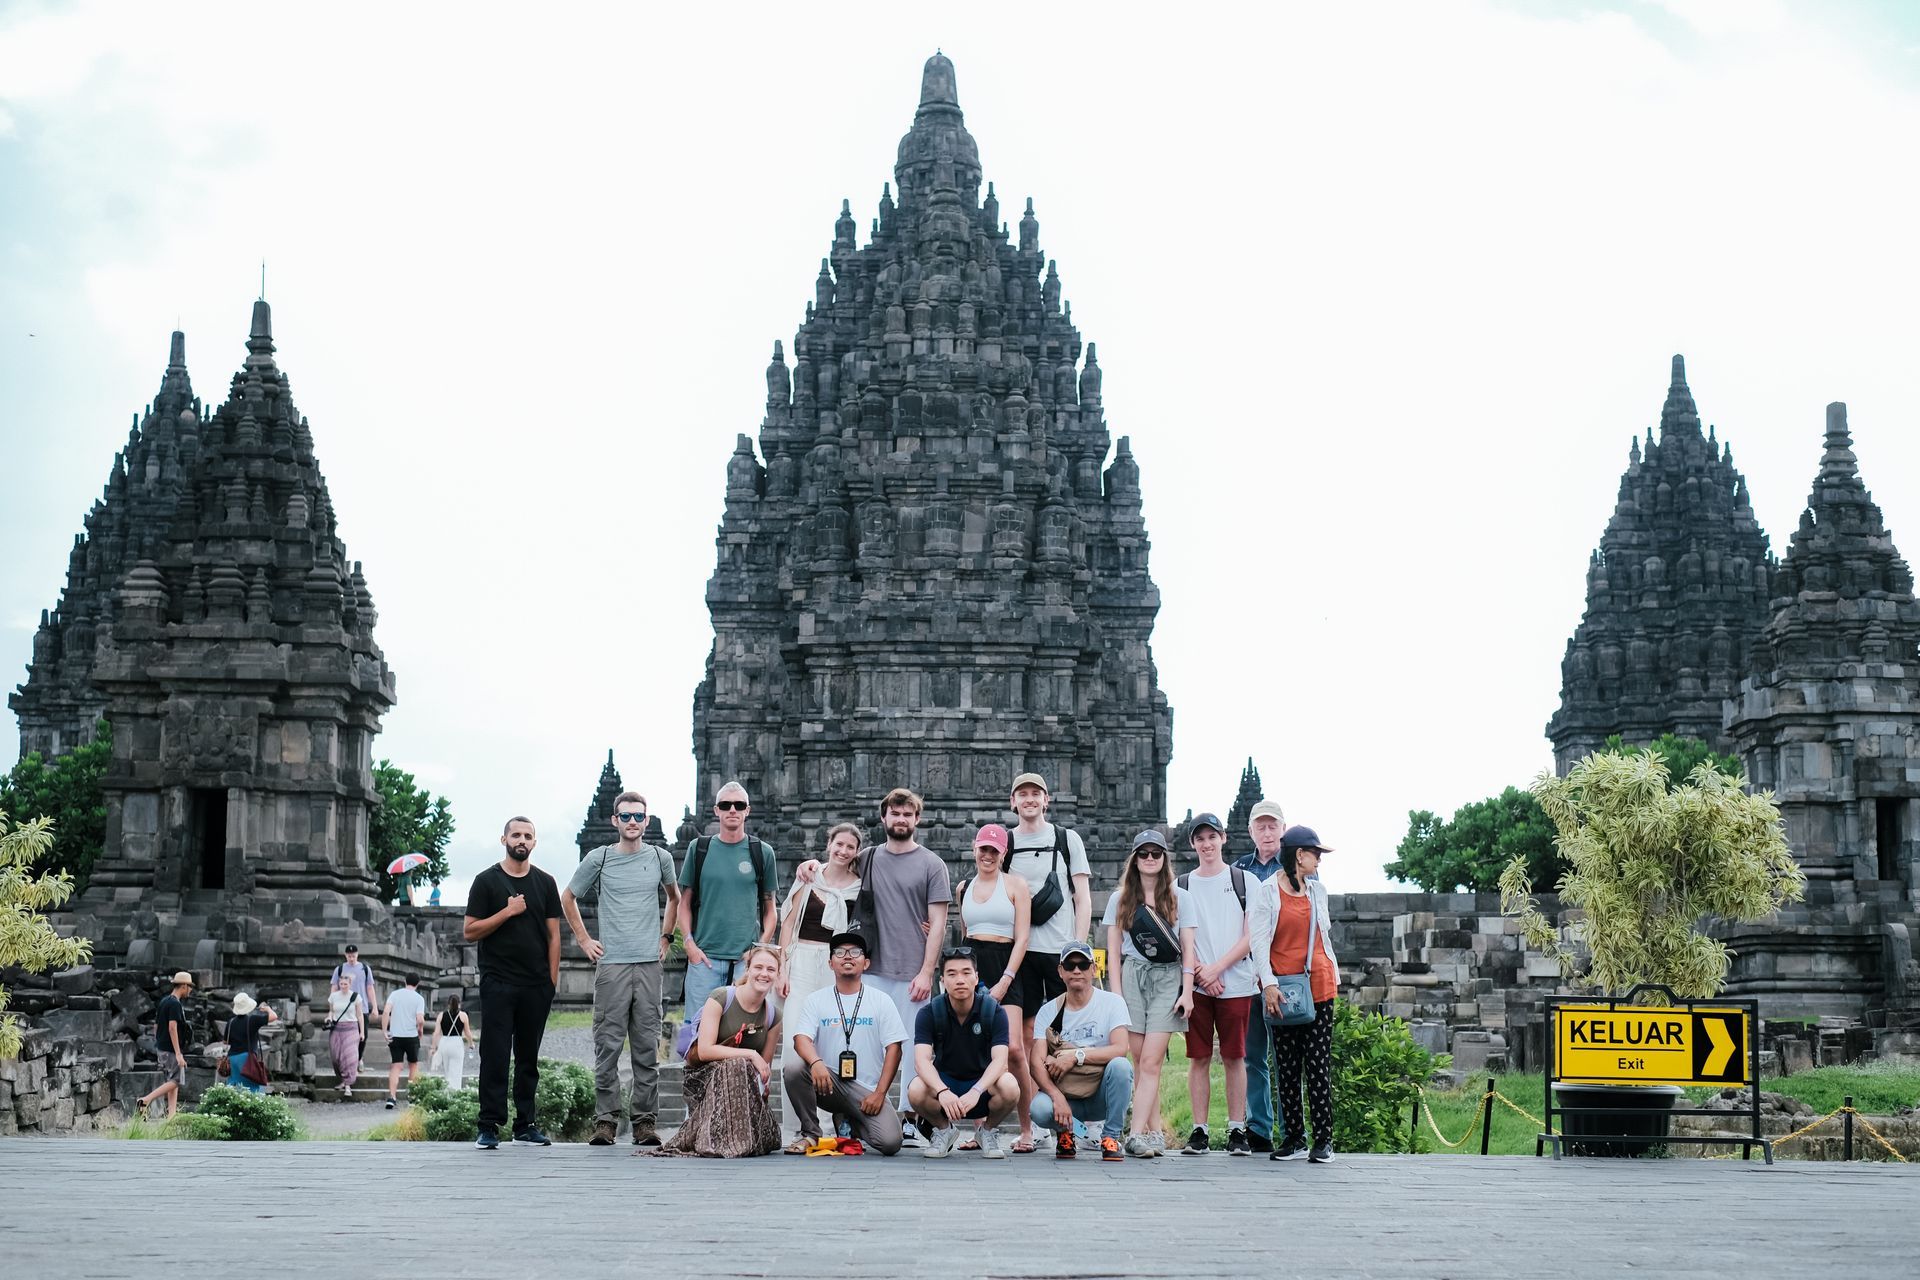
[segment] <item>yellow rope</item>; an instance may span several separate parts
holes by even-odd
[[[1457,1148],[1463,1146],[1471,1137],[1478,1126],[1484,1107],[1475,1107],[1474,1117],[1460,1140],[1454,1141],[1448,1140],[1440,1130],[1426,1101],[1424,1088],[1416,1086],[1419,1097],[1420,1108],[1435,1138],[1448,1148]]]
[[[1496,1090],[1493,1096],[1510,1109],[1521,1115],[1532,1123],[1536,1128],[1545,1129],[1545,1122],[1528,1112],[1503,1094]]]
[[[1858,1110],[1849,1106],[1842,1109],[1858,1117],[1859,1124],[1866,1129],[1867,1133],[1898,1161],[1902,1163],[1909,1163],[1908,1159],[1902,1154],[1886,1139],[1879,1132]]]
[[[1850,1108],[1843,1106],[1836,1108],[1828,1114],[1801,1128],[1793,1131],[1782,1137],[1771,1139],[1776,1147],[1800,1137],[1819,1127]]]

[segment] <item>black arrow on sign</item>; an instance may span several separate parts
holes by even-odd
[[[1744,1017],[1736,1011],[1697,1012],[1692,1015],[1692,1066],[1694,1079],[1703,1082],[1722,1082],[1737,1083],[1744,1078],[1747,1054]]]

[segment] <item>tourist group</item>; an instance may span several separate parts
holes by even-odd
[[[1176,875],[1167,838],[1156,828],[1138,832],[1104,913],[1105,990],[1096,984],[1089,860],[1079,833],[1048,821],[1049,789],[1039,774],[1020,774],[1010,788],[1016,826],[982,825],[973,837],[974,874],[952,884],[944,860],[916,840],[922,800],[900,787],[881,803],[884,842],[866,846],[856,825],[834,826],[819,857],[801,862],[784,900],[777,891],[775,850],[747,831],[751,797],[735,782],[715,796],[716,833],[695,840],[677,871],[670,851],[644,842],[648,805],[637,791],[616,798],[616,841],[585,855],[565,888],[531,861],[536,830],[524,817],[505,824],[503,859],[473,881],[463,932],[480,945],[479,1148],[495,1149],[507,1129],[510,1069],[515,1142],[547,1145],[534,1120],[538,1054],[559,973],[562,918],[596,969],[592,1025],[597,1099],[592,1143],[613,1145],[626,1118],[637,1154],[749,1157],[782,1151],[781,1097],[797,1134],[783,1149],[796,1156],[894,1155],[909,1146],[936,1160],[969,1149],[990,1160],[1033,1151],[1041,1134],[1060,1160],[1086,1153],[1108,1161],[1209,1152],[1210,1065],[1216,1052],[1224,1064],[1228,1155],[1332,1161],[1332,1009],[1339,977],[1318,863],[1328,849],[1269,800],[1252,808],[1253,852],[1227,865],[1223,823],[1209,812],[1190,822],[1193,869]],[[685,1020],[675,1046],[684,1058],[685,1122],[665,1141],[656,1130],[664,965],[677,930],[685,940]],[[1176,1149],[1159,1112],[1160,1076],[1173,1034],[1184,1032],[1193,1127]],[[631,1098],[623,1099],[618,1068],[623,1048],[631,1057]],[[599,937],[590,935],[579,902],[597,902]],[[1003,1145],[1000,1126],[1012,1118],[1018,1137]]]

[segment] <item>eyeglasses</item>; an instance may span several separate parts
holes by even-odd
[[[830,958],[839,959],[863,957],[867,954],[860,948],[851,946],[843,946],[832,950]]]
[[[620,823],[644,823],[647,816],[644,812],[635,813],[629,812],[618,812],[615,816],[616,821]]]
[[[1063,970],[1072,971],[1084,971],[1092,968],[1093,963],[1090,959],[1082,958],[1071,960],[1064,960],[1060,962],[1060,966]]]
[[[749,801],[723,800],[715,802],[715,809],[722,811],[746,811],[749,807]]]

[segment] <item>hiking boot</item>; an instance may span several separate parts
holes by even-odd
[[[978,1144],[982,1159],[1006,1159],[1007,1153],[1001,1144],[999,1131],[994,1128],[983,1128],[978,1131]]]
[[[1256,1131],[1248,1130],[1247,1137],[1251,1152],[1255,1154],[1270,1154],[1273,1148],[1270,1138]]]
[[[1207,1153],[1210,1148],[1210,1141],[1207,1128],[1203,1125],[1195,1125],[1192,1130],[1182,1153],[1189,1155],[1199,1155]]]
[[[610,1146],[614,1144],[617,1134],[617,1124],[611,1120],[596,1120],[588,1144],[594,1146]]]
[[[923,1154],[924,1158],[939,1159],[950,1157],[958,1143],[960,1135],[956,1128],[949,1126],[934,1131],[932,1137],[925,1141]]]
[[[632,1144],[637,1147],[657,1149],[662,1146],[662,1141],[657,1132],[655,1117],[648,1115],[634,1117],[632,1124]]]
[[[1057,1135],[1055,1149],[1056,1160],[1069,1160],[1076,1157],[1076,1145],[1072,1130],[1063,1128]]]
[[[1227,1140],[1226,1149],[1229,1156],[1245,1156],[1250,1154],[1250,1146],[1247,1131],[1241,1127],[1230,1128]]]
[[[478,1132],[477,1140],[475,1145],[477,1149],[490,1151],[495,1150],[500,1146],[500,1140],[497,1132],[491,1129],[482,1128]]]
[[[1144,1134],[1136,1133],[1128,1137],[1125,1144],[1126,1153],[1137,1158],[1152,1158],[1157,1154],[1149,1137]]]
[[[1103,1136],[1100,1142],[1103,1162],[1115,1162],[1124,1161],[1125,1157],[1118,1139],[1110,1136]]]
[[[535,1126],[528,1126],[514,1132],[514,1140],[516,1144],[524,1145],[551,1146],[551,1140]]]
[[[1269,1159],[1273,1161],[1286,1161],[1304,1159],[1307,1154],[1306,1144],[1297,1138],[1288,1137],[1270,1153]]]
[[[1311,1163],[1332,1163],[1335,1158],[1330,1142],[1322,1141],[1312,1147],[1309,1159]]]

